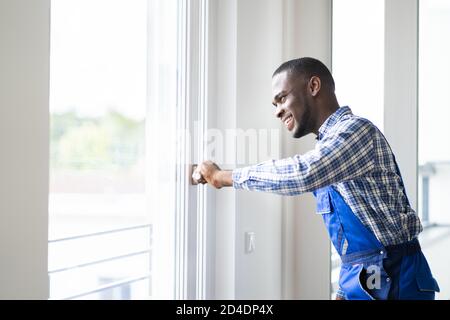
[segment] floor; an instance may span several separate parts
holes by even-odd
[[[428,261],[433,274],[439,285],[442,292],[436,294],[436,299],[443,300],[450,300],[450,226],[435,226],[427,228],[421,233],[420,238],[422,249]]]

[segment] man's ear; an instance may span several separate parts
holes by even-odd
[[[321,88],[321,82],[320,78],[316,76],[312,76],[308,84],[308,89],[311,95],[311,96],[316,97],[319,92]]]

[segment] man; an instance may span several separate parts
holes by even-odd
[[[337,299],[433,299],[440,288],[432,275],[417,238],[422,229],[419,218],[410,206],[394,155],[382,133],[369,120],[353,115],[349,107],[339,107],[334,91],[335,87],[332,75],[324,64],[314,58],[300,58],[283,63],[273,74],[272,85],[275,114],[296,139],[311,133],[317,135],[317,142],[314,150],[282,160],[273,160],[231,171],[221,170],[214,162],[206,161],[199,165],[195,173],[199,183],[208,183],[217,188],[232,186],[237,189],[262,191],[292,196],[312,191],[317,201],[317,213],[321,214],[333,243],[342,260]]]

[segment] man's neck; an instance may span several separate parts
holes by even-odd
[[[339,109],[339,105],[336,99],[334,98],[333,100],[323,104],[323,106],[318,108],[321,112],[320,111],[317,117],[316,126],[316,127],[314,132],[317,137],[319,129],[328,118]]]

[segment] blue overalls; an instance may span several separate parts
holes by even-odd
[[[339,193],[332,185],[313,191],[317,201],[317,213],[322,215],[324,221],[332,242],[337,251],[341,257],[342,262],[339,280],[339,285],[347,300],[402,299],[413,299],[434,300],[435,292],[439,292],[439,287],[431,272],[425,257],[422,252],[417,238],[409,242],[394,246],[384,247],[371,231],[369,231],[355,215]]]

